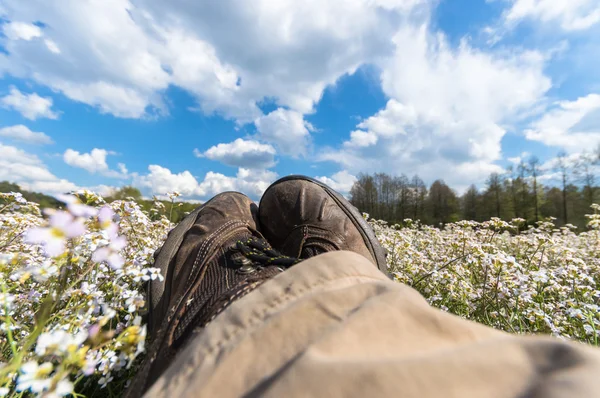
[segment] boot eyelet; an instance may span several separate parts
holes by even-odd
[[[237,271],[238,273],[243,274],[250,274],[256,272],[256,270],[253,266],[246,264],[245,264],[238,268]]]
[[[252,261],[242,255],[237,255],[239,256],[232,257],[232,260],[235,265],[241,266],[248,265],[252,265]]]

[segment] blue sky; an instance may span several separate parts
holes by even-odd
[[[298,173],[316,177],[346,193],[360,172],[417,173],[429,184],[439,177],[460,192],[473,182],[483,187],[487,176],[532,155],[539,157],[547,172],[546,183],[552,183],[551,161],[562,150],[573,160],[600,144],[600,4],[595,0],[304,0],[211,1],[111,0],[1,0],[0,9],[0,179],[16,182],[26,188],[52,194],[86,188],[104,193],[123,185],[136,185],[148,197],[178,190],[187,199],[204,200],[223,190],[240,190],[256,198],[278,177]]]

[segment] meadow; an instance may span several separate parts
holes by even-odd
[[[146,212],[133,200],[119,200],[109,203],[93,192],[83,191],[76,196],[60,196],[65,208],[41,211],[38,204],[27,201],[20,193],[0,193],[0,396],[38,394],[49,396],[120,396],[144,354],[147,335],[143,317],[146,305],[142,287],[150,280],[162,281],[163,277],[152,265],[152,254],[162,243],[173,225],[168,216],[172,212],[158,201]],[[484,222],[464,221],[446,224],[443,229],[422,225],[417,221],[405,219],[401,226],[370,220],[382,245],[387,249],[389,270],[395,281],[415,287],[434,307],[509,332],[522,334],[541,333],[598,346],[600,332],[600,206],[594,205],[590,211],[586,231],[580,231],[569,225],[558,228],[548,219],[533,227],[524,228],[524,220],[517,219],[507,222],[497,219]],[[173,207],[176,194],[170,198]]]

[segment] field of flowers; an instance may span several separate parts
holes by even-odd
[[[73,196],[62,196],[66,209],[41,213],[37,204],[28,202],[19,194],[0,194],[0,396],[30,394],[50,396],[120,396],[144,351],[147,330],[142,320],[145,304],[142,288],[146,281],[163,278],[152,265],[152,254],[162,243],[172,225],[162,204],[158,202],[147,214],[133,201],[117,201],[107,204],[97,195],[85,191]],[[600,206],[593,206],[594,214],[589,216],[589,231],[576,233],[569,226],[558,229],[549,221],[540,223],[537,228],[521,230],[523,219],[507,223],[496,219],[483,223],[465,221],[447,225],[442,231],[407,219],[404,227],[390,226],[378,221],[371,221],[380,240],[387,250],[390,269],[396,280],[416,288],[436,307],[513,333],[544,333],[597,345],[600,331]]]
[[[509,223],[496,219],[481,223],[466,221],[449,224],[442,230],[407,220],[407,228],[389,227],[381,222],[372,222],[382,244],[388,251],[388,264],[395,280],[413,286],[434,306],[468,319],[513,333],[550,334],[563,339],[576,340],[598,346],[600,333],[600,205],[592,205],[594,214],[588,215],[588,231],[576,233],[573,226],[556,228],[550,220],[538,223],[538,227],[521,230],[525,220],[516,219]]]

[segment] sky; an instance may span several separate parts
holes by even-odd
[[[473,182],[483,188],[487,176],[534,154],[546,165],[562,150],[572,159],[600,145],[600,3],[595,0],[227,0],[0,0],[0,179],[18,183],[25,189],[54,194],[86,188],[105,194],[122,185],[136,185],[147,197],[178,191],[187,200],[205,200],[224,190],[241,191],[256,199],[277,177],[305,173],[346,194],[360,173],[419,174],[428,185],[439,177],[460,193]]]

